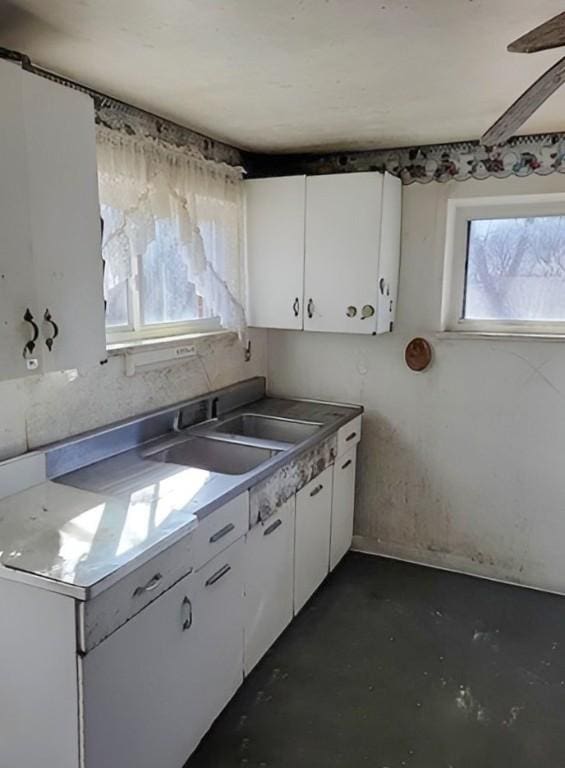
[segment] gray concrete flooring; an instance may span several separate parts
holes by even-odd
[[[186,768],[358,768],[560,768],[565,767],[565,598],[360,554],[349,554],[254,670],[188,762]]]

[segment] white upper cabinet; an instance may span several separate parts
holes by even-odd
[[[390,331],[395,318],[400,248],[401,180],[386,173],[363,173],[262,179],[247,181],[247,245],[250,279],[250,324],[255,326],[330,332],[376,334]]]
[[[100,220],[97,187],[94,111],[92,100],[86,95],[27,72],[14,62],[0,61],[0,93],[4,102],[0,117],[0,139],[3,149],[0,159],[0,379],[18,378],[29,374],[81,367],[99,362],[105,357],[105,334]]]
[[[302,317],[304,254],[304,221],[306,180],[303,176],[251,180],[246,182],[246,232],[250,303],[249,308],[249,322],[251,326],[292,329],[301,329],[303,325]]]
[[[400,198],[393,193],[400,190],[400,181],[389,176],[385,187],[385,174],[371,172],[308,177],[307,182],[305,284],[305,330],[352,333],[372,333],[389,331],[393,316],[390,311],[385,314],[389,320],[378,328],[379,304],[395,304],[397,294],[391,295],[391,286],[396,284],[399,261],[399,224]],[[395,241],[386,245],[395,251],[386,257],[382,254],[383,232],[390,230],[387,220],[392,214],[398,229]],[[388,263],[390,274],[384,274],[380,267]]]
[[[24,317],[27,308],[37,306],[33,268],[32,234],[29,226],[30,216],[29,192],[27,181],[27,152],[25,134],[23,130],[23,92],[20,68],[16,64],[0,62],[0,90],[4,107],[0,112],[0,232],[0,377],[7,379],[25,375],[26,365],[23,356],[24,346],[28,338]]]

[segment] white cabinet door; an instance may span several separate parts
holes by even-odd
[[[18,378],[38,370],[28,370],[23,354],[26,342],[32,337],[30,324],[23,320],[28,308],[33,315],[37,315],[33,261],[32,236],[29,225],[30,217],[27,170],[26,142],[24,133],[22,71],[19,65],[12,62],[0,61],[0,92],[3,107],[0,111],[0,344],[0,379]],[[31,356],[33,360],[38,361],[37,350]]]
[[[202,657],[196,637],[195,592],[196,576],[190,575],[179,582],[82,659],[82,670],[85,768],[107,768],[114,765],[123,768],[180,768],[200,740],[202,691],[194,681],[199,679]]]
[[[355,496],[356,455],[357,450],[355,446],[348,452],[338,458],[334,466],[332,508],[330,566],[330,571],[334,568],[349,549],[352,543]]]
[[[299,329],[303,327],[303,306],[304,236],[305,212],[305,176],[296,176],[245,181],[246,195],[246,235],[249,278],[249,325],[258,327]]]
[[[294,606],[295,612],[299,611],[328,574],[329,562],[333,466],[329,468],[299,491],[296,497]]]
[[[40,344],[43,356],[43,371],[54,371],[97,364],[106,357],[100,215],[98,198],[94,109],[92,100],[89,96],[27,72],[23,72],[23,97],[31,214],[31,226],[37,299],[36,312],[41,329]],[[46,342],[55,334],[54,325],[44,320],[48,311],[59,330],[50,350]]]
[[[1,683],[0,688],[0,765],[4,768],[77,768],[79,764],[78,699],[75,611],[74,601],[69,597],[4,579],[0,579],[0,604],[3,618],[0,634]]]
[[[305,288],[305,308],[304,329],[312,331],[363,333],[369,334],[377,331],[379,284],[379,260],[383,222],[389,214],[387,208],[383,207],[384,174],[373,172],[307,177]],[[398,247],[394,266],[398,271]],[[386,287],[383,281],[382,288],[386,298]],[[390,277],[389,295],[393,285]],[[399,230],[395,241],[399,244]]]
[[[198,711],[193,722],[201,738],[239,687],[243,679],[243,612],[243,576],[244,536],[218,555],[195,574],[197,582],[194,609],[195,643],[199,664],[192,681],[194,694],[198,700]]]
[[[291,621],[293,612],[295,496],[282,505],[277,514],[254,526],[246,536],[245,555],[245,575],[244,579],[245,591],[245,646],[244,663],[245,673],[248,674]]]

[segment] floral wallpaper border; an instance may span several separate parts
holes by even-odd
[[[504,178],[511,176],[523,177],[533,174],[546,175],[557,172],[565,173],[565,133],[516,137],[500,147],[487,148],[474,141],[383,150],[301,155],[251,156],[250,175],[256,177],[275,175],[343,173],[366,171],[387,171],[400,177],[404,184],[439,182],[453,180],[483,179],[491,177]]]

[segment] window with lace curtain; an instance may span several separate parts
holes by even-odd
[[[225,328],[243,334],[245,327],[245,276],[242,249],[242,218],[243,214],[241,169],[208,161],[186,150],[162,144],[151,138],[132,136],[101,127],[97,134],[100,200],[103,229],[104,282],[108,339],[116,342],[215,330]]]

